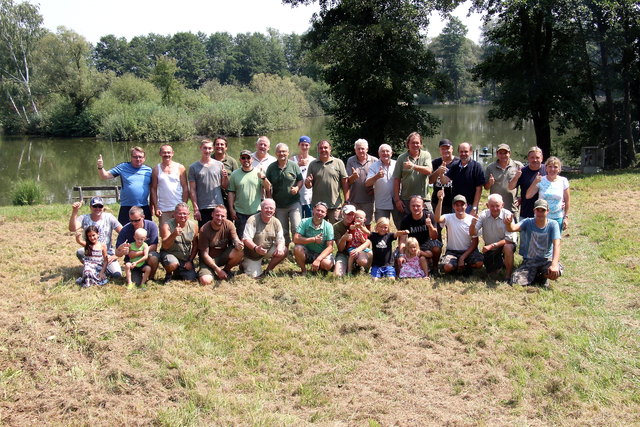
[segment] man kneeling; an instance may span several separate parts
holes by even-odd
[[[314,207],[312,213],[312,217],[303,219],[297,229],[293,240],[295,244],[294,253],[296,262],[301,269],[301,274],[306,274],[307,270],[306,265],[311,264],[312,271],[320,271],[318,270],[330,271],[334,264],[333,249],[334,237],[334,233],[332,225],[324,219],[326,217],[328,208],[324,202],[318,202]]]
[[[522,264],[513,274],[511,278],[512,284],[518,284],[524,286],[535,284],[541,284],[544,288],[549,288],[549,280],[556,280],[562,275],[563,267],[559,262],[561,234],[557,221],[549,221],[547,217],[549,208],[547,201],[538,199],[534,205],[534,218],[525,218],[519,224],[514,224],[512,215],[504,219],[507,230],[521,233],[521,241],[519,253],[523,258]]]
[[[235,226],[231,221],[227,219],[227,209],[222,205],[218,205],[213,211],[211,220],[203,225],[201,229],[198,241],[198,245],[200,260],[199,282],[203,285],[208,285],[212,283],[215,275],[221,280],[226,280],[230,278],[231,269],[242,262],[244,245],[237,235]]]
[[[246,274],[253,278],[260,279],[265,277],[281,262],[286,258],[287,253],[282,225],[278,219],[274,216],[276,209],[276,205],[274,199],[266,199],[261,202],[261,210],[256,214],[248,218],[244,231],[243,237],[244,249],[244,258],[242,265]],[[264,258],[269,259],[269,263],[266,269],[262,272],[262,261]]]
[[[456,195],[453,199],[453,209],[454,213],[442,215],[442,207],[444,196],[444,190],[438,190],[438,203],[435,214],[435,220],[447,229],[447,245],[444,259],[443,260],[444,265],[443,268],[445,273],[450,273],[456,271],[465,271],[467,268],[478,269],[483,266],[483,256],[477,251],[478,237],[471,238],[469,231],[472,220],[472,216],[465,213],[466,207],[466,198],[462,195]]]

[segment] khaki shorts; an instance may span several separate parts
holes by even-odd
[[[222,268],[228,263],[230,254],[234,247],[228,247],[223,253],[213,259],[216,265]],[[213,271],[201,261],[200,269],[198,274],[200,278],[201,277],[208,275],[216,277]]]
[[[250,277],[254,278],[258,276],[262,273],[262,264],[263,260],[267,259],[271,259],[277,248],[277,245],[273,245],[268,251],[261,259],[257,260],[250,259],[245,257],[242,262],[242,267],[244,268],[244,272]]]

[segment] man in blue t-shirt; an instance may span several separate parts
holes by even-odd
[[[538,199],[534,205],[534,218],[526,218],[516,225],[512,221],[514,216],[505,216],[504,221],[507,231],[521,233],[521,243],[519,252],[523,259],[521,266],[512,274],[511,284],[518,284],[524,286],[535,284],[541,284],[544,288],[549,288],[549,280],[556,280],[562,275],[563,267],[559,262],[561,233],[557,222],[548,220],[547,216],[549,208],[547,201]]]
[[[144,165],[145,159],[145,151],[140,147],[133,147],[131,150],[131,161],[121,163],[106,172],[101,154],[97,161],[97,166],[99,175],[102,180],[112,179],[116,177],[120,176],[122,189],[120,195],[120,208],[118,216],[118,220],[123,226],[129,222],[129,210],[134,206],[138,206],[142,208],[146,218],[152,219],[152,214],[149,205],[149,199],[152,170],[149,166]]]

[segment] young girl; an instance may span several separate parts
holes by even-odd
[[[103,285],[107,283],[106,271],[108,264],[108,258],[106,246],[99,241],[99,232],[97,226],[91,225],[84,230],[84,241],[80,232],[75,234],[77,243],[84,247],[84,266],[82,276],[76,281],[81,287],[85,288],[94,285]]]
[[[420,247],[417,239],[413,237],[408,237],[405,247],[405,261],[400,268],[399,277],[402,278],[429,278],[429,272],[427,263],[425,258],[420,256]]]
[[[408,235],[409,231],[405,230],[398,231],[395,233],[389,233],[389,219],[385,217],[381,217],[376,223],[375,230],[369,237],[372,245],[373,258],[372,263],[371,275],[375,281],[381,278],[389,278],[395,281],[396,274],[394,264],[394,256],[392,248],[392,243],[399,236],[404,235]]]
[[[349,253],[348,270],[348,274],[352,273],[353,268],[356,263],[361,266],[367,266],[369,258],[371,243],[368,239],[370,232],[368,228],[364,225],[366,220],[366,213],[361,210],[357,210],[355,213],[354,223],[350,225],[348,232],[350,236],[347,246],[347,252]]]
[[[134,236],[135,242],[130,244],[128,255],[130,260],[125,265],[125,270],[128,289],[135,289],[135,284],[131,278],[131,274],[132,270],[142,271],[142,279],[140,285],[142,288],[148,279],[152,268],[146,264],[149,253],[149,247],[145,240],[147,236],[147,232],[143,227],[135,231]]]

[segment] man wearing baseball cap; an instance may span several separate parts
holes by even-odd
[[[562,275],[563,267],[560,263],[560,247],[561,235],[559,226],[556,221],[549,221],[547,217],[549,208],[547,201],[538,199],[534,205],[534,218],[524,218],[520,223],[513,223],[513,216],[505,217],[504,221],[508,231],[521,233],[520,239],[521,241],[519,253],[523,256],[523,261],[519,268],[512,274],[511,283],[525,286],[537,284],[549,289],[549,280],[556,280]]]
[[[348,272],[349,254],[348,250],[350,235],[349,231],[351,226],[354,222],[356,209],[355,205],[347,204],[342,207],[342,220],[333,225],[334,237],[338,251],[337,251],[334,271],[335,275],[339,277],[343,276]],[[372,251],[365,254],[367,258],[366,262],[363,261],[360,266],[366,268],[369,266],[373,256]]]
[[[72,204],[72,211],[68,226],[69,231],[78,233],[82,233],[84,229],[91,225],[97,226],[99,235],[99,241],[106,246],[109,259],[109,264],[107,268],[106,274],[117,279],[122,276],[122,271],[115,255],[115,251],[112,245],[112,236],[113,232],[119,233],[123,227],[111,213],[105,212],[103,199],[97,195],[90,200],[91,213],[78,216],[79,209],[82,205],[81,201]],[[83,263],[85,251],[83,247],[77,250],[76,256]]]
[[[511,159],[511,151],[509,145],[505,144],[501,144],[496,148],[497,160],[487,166],[485,172],[486,182],[483,187],[492,194],[498,194],[502,197],[505,208],[513,213],[517,213],[517,207],[515,203],[517,191],[515,187],[512,191],[509,188],[509,184],[515,177],[519,169],[524,167],[522,163]]]

